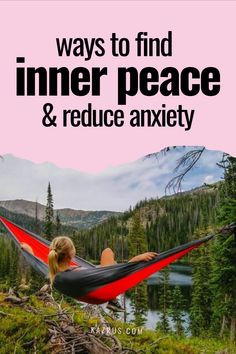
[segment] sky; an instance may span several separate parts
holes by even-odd
[[[46,204],[47,188],[48,182],[50,181],[54,198],[54,208],[69,208],[87,210],[103,210],[124,211],[133,206],[139,201],[148,198],[162,197],[165,193],[165,187],[168,182],[173,176],[173,171],[180,157],[191,148],[179,148],[165,154],[160,153],[158,158],[154,157],[148,159],[143,157],[130,163],[115,166],[111,166],[99,173],[89,173],[73,169],[69,169],[61,168],[49,162],[39,164],[10,155],[4,155],[4,157],[0,162],[0,200],[7,200],[22,199],[34,201],[37,199],[41,204]],[[199,161],[197,165],[185,179],[182,186],[182,190],[188,190],[200,186],[204,183],[212,183],[221,179],[223,172],[216,164],[222,158],[222,152],[209,150],[206,150]]]
[[[0,69],[1,125],[0,155],[10,153],[38,163],[48,160],[64,168],[74,168],[89,172],[102,172],[109,165],[116,166],[133,161],[147,154],[173,145],[177,146],[198,144],[210,149],[221,150],[236,156],[235,132],[236,128],[235,110],[236,52],[234,46],[229,44],[235,42],[235,1],[225,2],[224,7],[220,1],[135,1],[54,1],[48,5],[48,1],[25,1],[23,7],[21,1],[1,1],[0,21],[1,31],[1,64]],[[89,94],[83,96],[71,95],[45,96],[16,96],[16,71],[17,67],[21,68],[36,67],[67,67],[70,72],[76,67],[94,68],[107,68],[108,74],[101,78],[101,94],[97,96],[92,95],[91,86]],[[146,96],[140,89],[140,75],[142,68],[153,67],[160,73],[165,67],[175,67],[180,74],[188,66],[197,68],[201,74],[206,67],[215,67],[220,71],[221,81],[221,90],[217,96],[207,96],[201,91],[193,96],[188,96],[180,91],[180,95],[163,96],[159,90],[154,96]],[[167,111],[176,111],[181,104],[184,110],[195,110],[192,128],[187,131],[182,126],[166,127],[153,126],[135,127],[130,126],[131,111],[135,109],[141,111],[146,110],[159,111],[164,103]],[[123,127],[83,127],[63,126],[63,110],[85,110],[90,102],[96,111],[109,109],[113,110],[122,109],[125,117]],[[59,56],[55,38],[104,38],[106,54],[101,57],[95,55],[87,62],[84,57],[69,55]],[[148,38],[165,38],[171,30],[173,51],[171,56],[156,55],[142,56],[137,55],[135,38],[140,31],[148,32]],[[118,68],[133,67],[138,71],[138,86],[136,95],[127,97],[127,105],[118,105]],[[124,56],[112,56],[111,39],[112,32],[130,41],[130,55]],[[43,107],[46,102],[53,104],[53,115],[57,115],[57,127],[44,127],[42,121],[45,114]],[[16,57],[25,57],[25,64],[16,64]],[[127,90],[129,91],[130,75],[127,75]],[[160,76],[158,81],[161,85],[165,78]],[[200,82],[197,78],[194,83]]]

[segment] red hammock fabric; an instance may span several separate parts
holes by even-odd
[[[38,258],[43,262],[47,264],[48,264],[49,244],[50,243],[45,240],[41,239],[39,236],[32,234],[1,216],[0,215],[0,220],[3,224],[8,230],[14,238],[17,243],[20,244],[25,243],[29,245],[33,250],[34,254],[34,256]],[[78,262],[74,261],[70,263],[72,266],[77,265],[78,265]]]
[[[79,257],[75,257],[71,265],[82,265],[83,269],[76,271],[68,271],[57,273],[54,283],[55,288],[64,294],[85,302],[96,304],[100,304],[115,298],[122,293],[133,287],[154,273],[160,270],[199,246],[213,237],[215,235],[209,235],[199,240],[196,240],[167,251],[160,254],[149,262],[131,262],[104,267],[97,267]],[[49,250],[49,242],[38,236],[29,232],[6,219],[0,216],[0,220],[10,233],[17,244],[26,243],[33,249],[34,255],[22,250],[25,257],[34,268],[45,275],[47,275],[47,261]]]

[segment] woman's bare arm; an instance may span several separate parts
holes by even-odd
[[[136,262],[145,261],[149,261],[154,258],[159,254],[155,252],[147,252],[136,256],[129,260],[129,262]]]

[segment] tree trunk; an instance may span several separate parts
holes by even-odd
[[[227,316],[223,315],[221,326],[220,335],[221,339],[223,336],[226,324],[226,317]]]
[[[232,343],[235,339],[236,325],[236,319],[234,316],[231,320],[230,333],[230,340]]]
[[[227,322],[226,317],[227,316],[223,315],[221,326],[220,335],[220,337],[224,337],[223,336],[225,330],[226,324]],[[229,295],[225,294],[224,303],[226,303],[228,298],[228,296]]]

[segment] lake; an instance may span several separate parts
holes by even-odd
[[[155,329],[155,328],[160,316],[160,310],[158,301],[159,297],[159,286],[162,281],[162,277],[159,271],[148,278],[147,282],[148,286],[148,296],[147,300],[148,306],[147,320],[144,326],[151,329]],[[169,267],[170,268],[170,272],[169,283],[171,288],[177,285],[180,286],[183,295],[186,303],[189,304],[190,298],[191,289],[192,281],[192,268],[188,265],[174,264]],[[130,299],[126,296],[127,322],[131,321],[133,318],[132,313],[132,309],[130,303]],[[187,327],[189,322],[189,314],[187,309],[185,307],[184,311],[185,327]],[[171,318],[170,320],[170,326],[172,325]],[[123,318],[123,315],[120,317]]]

